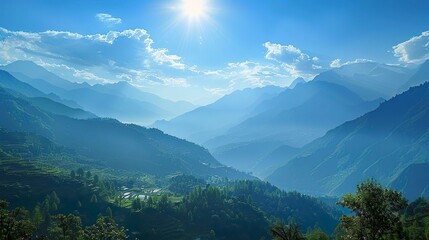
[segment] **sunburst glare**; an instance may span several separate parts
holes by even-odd
[[[203,0],[183,0],[181,4],[181,9],[183,12],[183,14],[189,18],[196,19],[203,17],[206,15],[208,10],[207,1]]]

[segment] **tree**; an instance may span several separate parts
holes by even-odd
[[[429,223],[426,224],[425,235],[426,239],[429,239]]]
[[[36,228],[40,228],[39,227],[43,222],[44,220],[41,208],[39,203],[37,203],[33,211],[33,222]]]
[[[150,196],[149,195],[147,202],[147,206],[149,207],[153,207],[153,198]]]
[[[50,229],[49,230],[50,239],[61,239],[74,240],[81,239],[81,238],[83,234],[80,217],[72,214],[66,215],[60,214],[52,217],[52,225]]]
[[[165,211],[168,210],[168,209],[170,205],[168,198],[168,195],[164,193],[165,194],[162,194],[160,199],[158,203],[158,207],[161,211]]]
[[[7,211],[8,202],[0,200],[0,235],[1,239],[30,239],[32,234],[35,228],[28,216],[28,211],[23,208],[16,208],[11,211]]]
[[[214,229],[210,230],[209,234],[209,238],[212,240],[216,239],[216,235],[214,230],[212,230]]]
[[[272,228],[271,226],[270,232],[271,236],[276,240],[304,240],[303,234],[299,228],[299,224],[297,224],[295,220],[291,218],[289,220],[287,225],[281,222],[277,222]]]
[[[113,219],[113,218],[103,216],[103,217],[98,218],[95,224],[85,228],[84,234],[84,238],[90,240],[124,240],[126,239],[126,235],[125,230],[123,227],[118,227],[118,226]]]
[[[50,201],[51,199],[52,203],[54,203],[58,205],[60,204],[60,200],[58,196],[54,190],[52,193],[51,191],[50,197]]]
[[[337,204],[348,208],[355,213],[351,216],[343,215],[340,220],[340,224],[337,229],[343,230],[342,237],[346,239],[362,239],[373,240],[382,239],[388,236],[396,235],[397,237],[401,238],[402,232],[402,224],[401,224],[399,212],[407,206],[407,202],[400,192],[395,191],[383,188],[380,184],[371,179],[358,185],[356,194],[346,194]]]
[[[112,209],[109,207],[107,207],[106,212],[107,217],[113,218],[111,217],[113,217]]]
[[[98,184],[99,180],[99,178],[97,174],[94,174],[93,179],[94,184]]]
[[[71,178],[75,178],[76,176],[76,174],[74,170],[71,170],[70,174]]]
[[[306,240],[328,240],[330,239],[329,236],[318,227],[318,228],[313,229],[309,229],[306,234],[305,236]]]
[[[84,175],[84,170],[81,168],[80,168],[77,170],[77,174],[79,177],[83,177]]]
[[[142,207],[141,203],[140,198],[136,197],[138,198],[135,198],[132,202],[132,210],[137,211],[141,209],[142,209]]]
[[[97,196],[94,194],[93,194],[90,200],[90,203],[97,203],[98,201]]]
[[[86,173],[86,178],[89,179],[90,179],[92,175],[90,171],[88,170]]]

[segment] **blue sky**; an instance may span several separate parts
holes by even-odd
[[[297,1],[273,0],[269,1],[253,0],[164,0],[126,1],[110,0],[96,1],[86,0],[64,1],[47,0],[31,1],[3,1],[0,10],[0,65],[19,59],[32,60],[71,81],[86,81],[92,84],[125,80],[144,90],[175,100],[187,100],[197,104],[204,104],[234,90],[249,87],[258,87],[271,84],[286,86],[297,77],[311,78],[320,72],[352,62],[369,61],[403,65],[419,63],[429,57],[429,1],[407,0],[386,1],[376,0],[347,1],[343,0],[301,0]],[[196,16],[190,16],[185,7],[187,1],[203,1],[204,9]]]

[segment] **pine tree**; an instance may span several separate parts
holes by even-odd
[[[99,179],[98,175],[94,174],[93,179],[94,184],[98,184],[99,180]]]
[[[71,170],[70,174],[71,178],[75,178],[76,176],[76,174],[74,170]]]
[[[39,227],[44,221],[44,219],[41,208],[40,203],[37,203],[33,211],[33,222],[36,228],[40,228]]]
[[[98,203],[98,200],[96,195],[94,194],[93,194],[90,200],[90,203]]]
[[[132,201],[132,210],[137,211],[141,209],[142,208],[140,198],[137,197],[137,198]]]
[[[79,177],[83,177],[84,175],[84,170],[81,168],[80,168],[77,170],[77,174]]]
[[[90,179],[92,175],[90,171],[88,170],[86,173],[86,178],[89,179]]]
[[[106,215],[111,218],[113,217],[112,209],[109,207],[107,207],[106,211]]]

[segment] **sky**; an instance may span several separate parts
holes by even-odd
[[[319,73],[330,69],[357,62],[374,61],[382,63],[403,65],[418,64],[429,58],[429,0],[297,0],[293,1],[285,0],[138,0],[69,0],[65,1],[49,0],[28,1],[18,0],[6,0],[1,2],[0,15],[0,64],[4,65],[17,60],[31,60],[66,79],[79,82],[85,81],[91,84],[127,81],[140,89],[173,100],[185,100],[201,106],[235,90],[269,85],[288,86],[297,76],[310,80]]]

